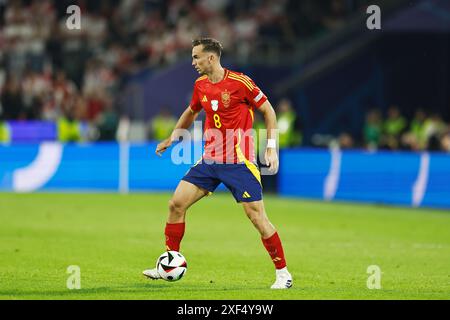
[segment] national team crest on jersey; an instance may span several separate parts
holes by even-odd
[[[218,109],[218,100],[211,100],[211,106],[213,111],[217,111]]]
[[[231,98],[230,92],[226,91],[224,92],[222,92],[221,95],[222,102],[225,108],[228,108],[230,104]]]

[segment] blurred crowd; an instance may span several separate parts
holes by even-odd
[[[401,114],[400,108],[394,105],[387,110],[387,116],[383,119],[382,114],[379,110],[375,109],[367,113],[363,133],[364,146],[370,150],[382,149],[387,150],[403,150],[420,151],[424,150],[437,151],[441,150],[446,151],[450,151],[450,123],[446,123],[440,115],[436,113],[428,113],[422,109],[416,110],[413,118],[409,120]]]
[[[343,132],[329,141],[331,146],[338,147],[342,149],[363,148],[370,151],[381,150],[386,150],[395,151],[399,150],[408,151],[441,151],[450,152],[450,122],[446,123],[440,114],[420,109],[415,110],[414,116],[409,118],[403,115],[399,107],[394,104],[387,109],[385,116],[380,109],[373,109],[367,112],[363,129],[360,136],[355,136],[347,132]]]
[[[322,1],[268,0],[245,0],[241,1],[221,0],[104,0],[95,1],[78,0],[0,0],[0,120],[43,120],[58,121],[61,127],[77,127],[80,122],[87,122],[98,130],[89,139],[113,139],[112,128],[117,128],[121,107],[120,93],[127,76],[148,68],[159,68],[175,62],[179,59],[190,55],[192,38],[205,35],[218,38],[223,44],[229,57],[245,63],[256,55],[266,55],[276,50],[289,54],[299,41],[340,27],[347,16],[363,8],[369,1],[361,0],[326,0]],[[65,10],[74,3],[81,8],[81,29],[69,30],[66,25],[69,14]]]
[[[106,0],[96,1],[78,0],[0,0],[0,139],[3,135],[1,120],[41,120],[56,121],[61,141],[100,140],[113,140],[117,138],[120,116],[124,103],[121,99],[121,91],[128,76],[145,69],[164,67],[190,55],[192,38],[205,35],[217,38],[223,43],[227,57],[245,63],[259,55],[268,58],[273,50],[291,54],[298,44],[330,31],[340,28],[351,14],[365,9],[369,0],[241,0]],[[391,107],[385,116],[378,109],[368,112],[361,138],[344,132],[331,142],[343,148],[363,147],[368,149],[411,150],[450,150],[449,126],[438,115],[419,110],[409,122],[396,107]],[[302,145],[302,140],[298,118],[290,101],[282,98],[276,107],[279,120],[281,147]],[[146,138],[158,139],[174,126],[176,119],[165,108],[150,122]],[[81,29],[69,30],[65,24],[69,15],[66,10],[73,3],[81,8]],[[255,128],[265,125],[261,119],[256,119]],[[87,124],[88,135],[82,133],[82,123]]]

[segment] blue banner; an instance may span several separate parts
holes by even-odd
[[[64,144],[50,142],[38,144],[24,144],[0,145],[0,190],[18,192],[51,191],[108,191],[112,192],[147,191],[173,191],[185,173],[201,156],[201,144],[190,145],[177,144],[160,157],[155,155],[156,143],[134,144],[101,143],[91,144]],[[375,152],[327,150],[321,149],[291,149],[280,151],[280,170],[278,174],[278,195],[328,200],[338,200],[416,206],[450,208],[450,155],[442,153]],[[177,155],[178,163],[173,163],[171,155]]]
[[[188,159],[185,164],[176,165],[172,163],[169,150],[161,157],[155,156],[156,143],[130,145],[113,143],[81,144],[62,144],[54,142],[38,144],[16,144],[8,146],[0,146],[0,191],[30,192],[39,190],[52,191],[108,191],[173,190],[190,167],[190,163],[195,159]]]
[[[330,200],[359,201],[363,202],[402,205],[418,207],[419,206],[450,208],[450,155],[442,153],[383,152],[348,151],[312,149],[294,149],[290,150],[282,150],[281,155],[280,171],[278,175],[279,195]]]

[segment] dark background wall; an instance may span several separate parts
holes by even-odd
[[[298,114],[297,126],[303,131],[306,146],[311,143],[311,137],[316,133],[336,135],[345,131],[356,137],[360,136],[366,113],[369,109],[378,108],[385,113],[389,105],[397,105],[405,116],[410,118],[419,107],[430,113],[440,113],[447,122],[450,118],[450,36],[444,33],[440,34],[418,33],[386,33],[355,55],[331,67],[314,79],[293,87],[284,94],[277,94],[276,87],[283,80],[297,74],[301,74],[303,70],[301,65],[272,67],[263,65],[241,66],[225,59],[224,66],[248,74],[266,93],[275,106],[280,99],[286,96],[292,100]],[[149,119],[164,105],[169,106],[173,113],[178,114],[182,112],[189,102],[193,84],[198,76],[191,66],[189,61],[184,61],[163,73],[154,74],[150,72],[141,74],[130,79],[129,84],[138,88],[141,107],[130,111],[136,118]],[[126,99],[131,102],[137,97]],[[135,97],[136,91],[130,90]]]
[[[294,100],[296,108],[300,116],[300,122],[305,135],[305,141],[308,145],[313,133],[332,134],[338,134],[345,131],[350,133],[356,137],[361,134],[365,113],[372,108],[378,108],[385,113],[389,105],[397,105],[405,116],[410,118],[418,108],[422,108],[428,113],[440,113],[447,122],[450,118],[450,37],[446,34],[432,34],[424,33],[408,34],[400,33],[394,34],[391,33],[384,35],[357,55],[352,57],[345,62],[331,68],[317,79],[298,86],[289,90],[289,96]]]

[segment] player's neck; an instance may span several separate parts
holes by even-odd
[[[219,66],[216,68],[209,74],[207,76],[210,82],[215,83],[217,83],[224,79],[225,73],[225,69],[221,66]]]

